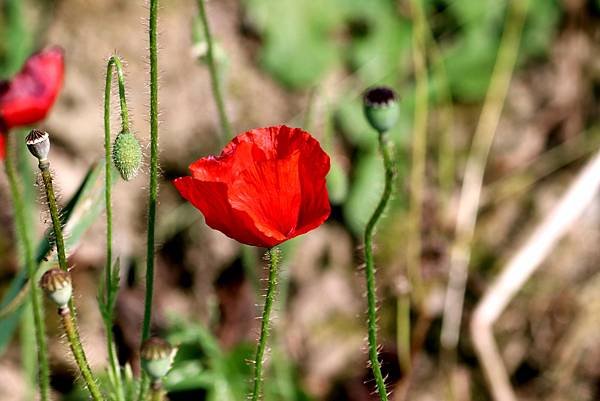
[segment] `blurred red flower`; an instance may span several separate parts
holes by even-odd
[[[193,162],[189,168],[192,176],[177,178],[174,183],[180,194],[202,212],[209,226],[244,244],[265,247],[272,247],[294,237],[305,233],[321,225],[331,213],[325,179],[330,167],[329,157],[321,148],[319,142],[306,131],[285,126],[275,126],[251,130],[239,135],[228,144],[219,156],[209,156]]]
[[[12,79],[0,82],[0,138],[0,159],[4,156],[5,137],[3,137],[11,128],[33,124],[45,118],[54,103],[62,85],[64,72],[64,53],[60,47],[52,47],[31,55],[25,63],[20,72],[15,75]]]

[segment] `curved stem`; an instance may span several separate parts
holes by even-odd
[[[88,363],[83,349],[79,340],[79,336],[77,332],[73,316],[72,316],[69,308],[66,307],[59,310],[60,319],[74,357],[91,396],[94,401],[102,401],[102,396]]]
[[[277,276],[280,258],[280,251],[276,246],[268,250],[269,266],[269,271],[267,292],[262,317],[260,337],[257,346],[255,358],[254,382],[253,386],[252,401],[257,401],[260,399],[262,390],[262,378],[263,362],[267,339],[268,339],[270,326],[270,316],[275,296],[277,280]]]
[[[163,401],[165,397],[164,396],[164,391],[160,382],[156,382],[158,383],[153,383],[150,390],[150,401]]]
[[[42,401],[49,400],[49,374],[48,353],[44,315],[43,304],[41,296],[36,279],[36,274],[37,266],[35,262],[29,231],[26,222],[25,211],[23,210],[24,202],[18,183],[18,179],[12,159],[13,153],[13,149],[7,145],[5,160],[5,168],[11,194],[15,217],[18,239],[20,243],[24,261],[28,272],[30,288],[30,294],[33,312],[35,337],[37,346],[38,374],[40,393],[40,397]]]
[[[214,55],[214,45],[206,13],[205,0],[198,0],[199,14],[202,21],[203,28],[207,45],[207,58],[213,95],[219,116],[220,124],[223,137],[228,139],[232,138],[232,131],[227,116],[224,103],[220,79]]]
[[[128,109],[126,101],[124,77],[122,63],[119,57],[112,55],[107,62],[104,102],[105,180],[106,237],[105,296],[105,306],[110,309],[106,311],[109,315],[105,318],[105,326],[108,354],[117,394],[119,400],[124,400],[124,394],[121,385],[120,371],[115,348],[113,343],[112,326],[112,312],[113,300],[116,295],[113,291],[112,262],[112,173],[111,150],[110,108],[113,68],[116,70],[118,83],[121,117],[121,131],[126,133],[129,129],[129,122]]]
[[[380,362],[378,358],[377,343],[377,315],[376,311],[377,305],[376,291],[375,272],[372,247],[374,230],[383,213],[392,193],[392,184],[395,174],[389,140],[386,133],[379,133],[379,148],[383,158],[385,170],[385,185],[383,194],[374,212],[366,226],[364,236],[366,269],[365,267],[367,286],[368,316],[368,332],[369,356],[373,373],[375,378],[377,390],[381,401],[387,401],[388,397],[385,383],[382,375]]]
[[[158,0],[150,0],[149,21],[150,95],[150,146],[151,150],[150,161],[150,174],[147,227],[146,283],[145,293],[144,314],[141,339],[141,343],[150,336],[154,283],[154,262],[156,213],[158,194],[158,101],[158,51],[157,38]],[[149,381],[147,375],[144,374],[140,388],[139,397],[140,401],[144,399],[147,391]]]

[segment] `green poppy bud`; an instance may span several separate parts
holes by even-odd
[[[45,272],[40,281],[40,286],[51,300],[58,305],[59,308],[66,308],[72,295],[72,286],[70,273],[66,271],[57,268],[53,268]]]
[[[380,86],[382,87],[375,87],[368,90],[364,93],[363,101],[365,116],[372,127],[380,133],[386,132],[397,123],[399,116],[399,108],[397,98],[395,93],[391,88]]]
[[[50,148],[50,142],[48,133],[46,132],[34,129],[30,131],[26,138],[26,144],[31,154],[39,160],[46,160],[48,156]]]
[[[142,153],[140,143],[134,135],[128,131],[122,131],[117,136],[114,142],[112,156],[114,165],[124,180],[128,181],[134,178],[138,173],[142,160]]]
[[[153,382],[159,381],[167,374],[171,367],[176,351],[168,342],[161,338],[157,337],[151,337],[143,342],[140,352],[142,369],[143,368]]]

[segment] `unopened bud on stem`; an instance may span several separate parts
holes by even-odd
[[[53,268],[44,273],[40,281],[40,286],[51,300],[61,309],[66,308],[72,295],[72,286],[70,273],[66,271],[57,268]]]
[[[363,103],[365,115],[370,125],[380,133],[384,133],[394,126],[398,120],[399,116],[399,108],[396,94],[391,88],[382,86],[369,89],[364,94],[363,99]]]
[[[50,148],[50,142],[48,133],[40,130],[32,129],[26,138],[26,143],[30,153],[40,161],[43,161],[47,160]]]
[[[151,379],[154,382],[158,382],[167,374],[171,367],[176,351],[176,349],[163,339],[158,337],[151,337],[143,342],[140,352],[142,367]]]

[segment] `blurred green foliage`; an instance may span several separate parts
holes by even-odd
[[[336,189],[332,201],[343,206],[344,216],[352,232],[358,236],[375,206],[383,183],[383,173],[376,147],[376,136],[364,119],[361,99],[355,89],[385,83],[397,89],[402,102],[400,123],[390,133],[398,148],[397,164],[400,171],[408,171],[410,164],[409,149],[414,109],[414,85],[411,50],[412,21],[409,3],[392,0],[328,0],[320,2],[309,0],[244,0],[247,21],[261,36],[260,60],[264,68],[284,86],[297,90],[318,86],[331,71],[341,69],[352,75],[353,89],[339,98],[333,108],[336,128],[356,151],[350,172],[343,171],[335,162],[329,177],[331,189]],[[426,55],[429,62],[429,99],[432,109],[449,103],[477,103],[483,100],[493,71],[506,11],[506,1],[488,0],[424,0],[430,30]],[[521,65],[544,57],[555,34],[561,14],[559,0],[532,0],[534,12],[530,13],[523,34],[520,56]],[[404,208],[406,204],[401,195],[394,205]],[[407,178],[401,173],[397,182],[400,189]],[[350,183],[346,189],[342,185],[345,181]],[[436,68],[436,63],[441,63],[442,68]]]

